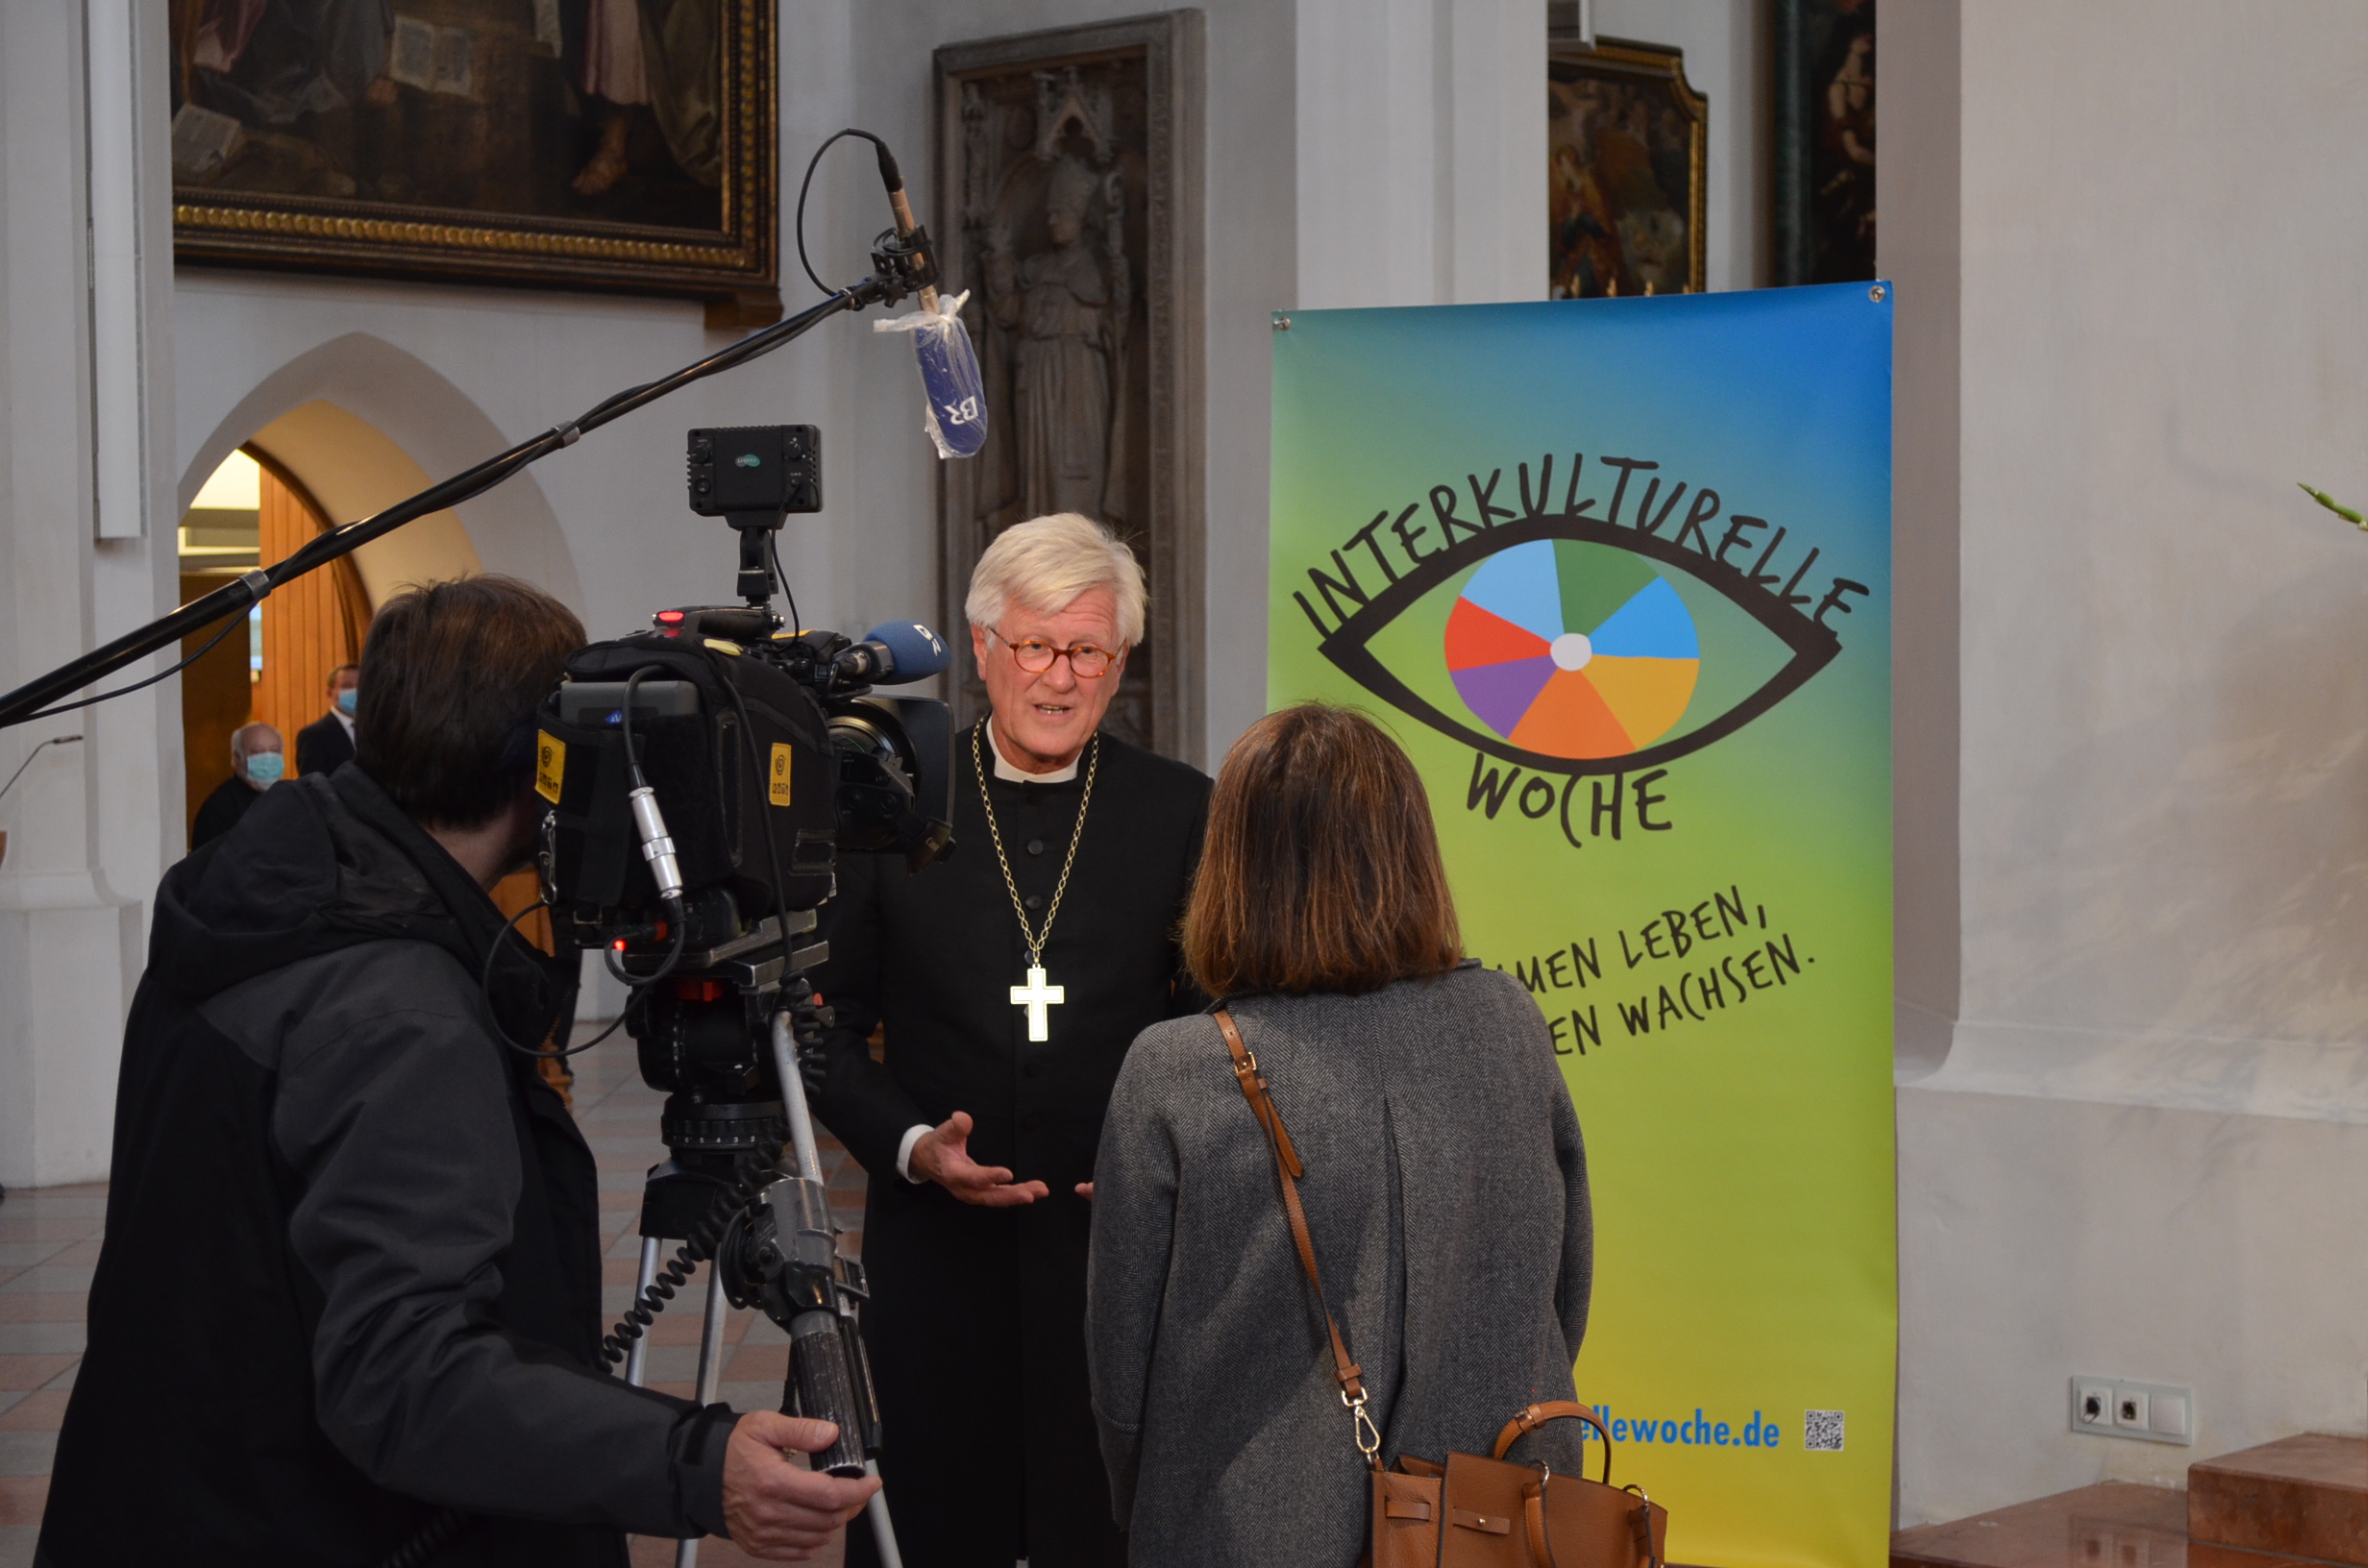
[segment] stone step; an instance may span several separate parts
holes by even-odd
[[[2188,1497],[2177,1490],[2109,1482],[1948,1523],[1903,1530],[1893,1533],[1889,1568],[2325,1568],[2301,1557],[2189,1541],[2187,1526]]]
[[[2192,1541],[2368,1568],[2368,1437],[2306,1433],[2196,1463],[2189,1468],[2186,1529]]]

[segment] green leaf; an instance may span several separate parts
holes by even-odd
[[[2323,506],[2368,532],[2368,518],[2364,518],[2362,512],[2341,505],[2330,494],[2298,482],[2298,486]]]

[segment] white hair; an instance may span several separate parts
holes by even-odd
[[[973,625],[994,626],[1015,606],[1054,614],[1067,608],[1082,594],[1099,588],[1111,591],[1117,602],[1119,637],[1130,648],[1144,641],[1147,599],[1143,570],[1129,547],[1103,526],[1078,513],[1057,513],[1013,525],[991,543],[976,563],[963,608]]]
[[[247,754],[243,743],[248,736],[257,731],[268,731],[275,741],[283,741],[282,737],[276,727],[266,723],[258,721],[245,723],[234,730],[231,737],[232,755],[234,768],[242,767]]]

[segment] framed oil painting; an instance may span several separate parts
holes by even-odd
[[[1876,276],[1875,136],[1876,0],[1776,0],[1774,9],[1773,279],[1778,285],[1871,280]]]
[[[691,295],[747,325],[778,316],[775,7],[770,0],[171,0],[176,258],[184,260]]]
[[[1549,45],[1550,297],[1557,299],[1702,291],[1706,286],[1706,188],[1707,100],[1687,83],[1681,50],[1600,37],[1591,46],[1559,41]]]

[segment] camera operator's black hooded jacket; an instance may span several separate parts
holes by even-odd
[[[480,973],[502,919],[478,885],[357,766],[273,787],[232,833],[176,866],[160,888],[150,959],[125,1032],[105,1241],[89,1297],[89,1337],[59,1443],[39,1552],[56,1568],[156,1562],[377,1565],[445,1507],[477,1516],[435,1564],[624,1564],[622,1531],[675,1536],[717,1530],[728,1411],[632,1389],[599,1371],[600,1252],[596,1164],[571,1117],[526,1055],[503,1048],[480,992]],[[513,1039],[540,1040],[564,997],[555,975],[510,942],[494,967],[495,1009]]]

